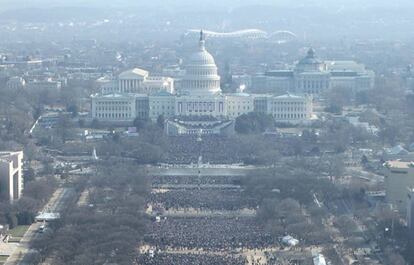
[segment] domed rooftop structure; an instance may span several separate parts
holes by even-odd
[[[195,95],[202,94],[216,94],[221,92],[220,85],[220,77],[218,76],[217,67],[215,61],[213,57],[205,48],[205,41],[203,32],[201,30],[198,50],[190,56],[186,64],[186,74],[182,81],[182,90],[187,93]]]
[[[215,61],[213,57],[205,48],[205,41],[203,32],[201,30],[200,36],[199,47],[198,51],[192,54],[189,59],[187,65],[215,65]]]
[[[316,58],[315,55],[315,51],[311,48],[310,48],[307,53],[306,57],[300,60],[296,66],[296,71],[299,72],[305,72],[318,71],[322,71],[323,62]]]

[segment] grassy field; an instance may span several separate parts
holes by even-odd
[[[23,225],[21,226],[17,226],[9,231],[9,233],[12,237],[12,241],[15,242],[16,240],[20,240],[29,227],[28,225]]]
[[[8,257],[9,256],[0,256],[0,265],[3,265],[6,261]]]

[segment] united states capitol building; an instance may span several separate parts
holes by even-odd
[[[180,88],[177,92],[174,88],[174,79],[166,77],[151,77],[148,72],[140,69],[134,69],[121,73],[116,80],[102,80],[101,92],[91,96],[91,118],[106,122],[130,122],[137,118],[156,120],[161,115],[166,119],[168,127],[173,129],[175,133],[194,133],[197,129],[191,129],[192,125],[204,122],[206,128],[218,128],[234,121],[238,116],[255,111],[272,115],[276,122],[297,124],[308,122],[312,117],[313,110],[312,97],[308,95],[298,95],[288,94],[277,96],[269,94],[247,94],[241,90],[236,93],[223,94],[220,87],[220,78],[214,58],[206,49],[203,34],[201,32],[198,49],[190,56],[185,65],[185,74],[180,83]],[[210,133],[207,129],[203,132]]]

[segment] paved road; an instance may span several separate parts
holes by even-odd
[[[4,265],[32,265],[31,261],[30,263],[31,257],[34,253],[34,250],[30,249],[30,245],[31,241],[35,239],[41,233],[37,232],[42,224],[43,223],[37,222],[31,225],[26,232],[16,248],[13,253],[9,257]],[[56,190],[48,202],[43,209],[43,212],[59,212],[63,211],[66,205],[70,200],[75,193],[73,188],[60,187]]]
[[[4,265],[27,265],[32,264],[27,262],[23,263],[19,261],[25,260],[24,257],[29,254],[30,246],[30,242],[38,236],[38,231],[41,224],[42,223],[33,223],[28,229],[21,240],[11,256],[9,256],[9,257]]]

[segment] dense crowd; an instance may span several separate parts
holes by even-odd
[[[160,249],[167,246],[183,248],[196,249],[201,248],[211,250],[225,250],[242,247],[253,248],[262,248],[277,244],[278,239],[272,236],[268,233],[258,224],[254,218],[245,217],[241,218],[235,217],[228,218],[220,217],[187,217],[185,218],[168,218],[157,223],[155,221],[150,229],[153,233],[146,235],[146,241]]]
[[[218,189],[178,189],[176,190],[171,190],[161,193],[150,194],[150,200],[152,203],[161,204],[166,208],[164,209],[192,208],[204,210],[237,210],[245,208],[256,208],[259,203],[255,199],[241,196],[241,189],[224,189],[226,190]]]
[[[165,176],[156,176],[152,177],[152,185],[156,186],[157,185],[215,185],[226,185],[230,184],[235,185],[240,185],[240,177],[236,176],[194,176],[190,175],[176,176],[163,175]]]
[[[200,156],[202,156],[204,163],[219,164],[223,164],[240,163],[242,160],[234,149],[228,147],[234,145],[231,139],[224,136],[216,135],[204,135],[200,138],[196,135],[186,135],[184,136],[180,136],[170,137],[169,151],[167,161],[168,163],[183,164],[197,163]]]
[[[200,265],[245,265],[246,261],[244,257],[229,255],[217,255],[195,254],[167,254],[157,253],[152,257],[148,254],[142,255],[139,259],[139,264],[156,265],[193,265],[195,264]]]
[[[164,217],[152,222],[145,237],[145,242],[156,249],[155,255],[144,254],[140,256],[140,264],[156,265],[173,264],[198,264],[202,265],[225,264],[235,265],[246,264],[246,258],[235,254],[234,250],[240,248],[257,249],[278,246],[278,238],[266,231],[265,227],[258,223],[255,217],[231,215],[227,216],[221,215],[208,215],[177,217]],[[226,210],[231,211],[246,208],[256,208],[258,203],[255,199],[244,196],[240,184],[240,177],[234,176],[155,176],[152,180],[154,191],[148,198],[149,202],[156,208],[160,205],[169,210],[188,208],[207,213],[216,210]],[[175,249],[175,253],[167,252]]]
[[[286,255],[280,255],[280,253],[275,254],[273,253],[266,253],[266,255],[267,265],[271,265],[290,264],[313,265],[314,265],[314,263],[310,252],[300,252],[300,254],[294,255],[293,256],[291,252]]]

